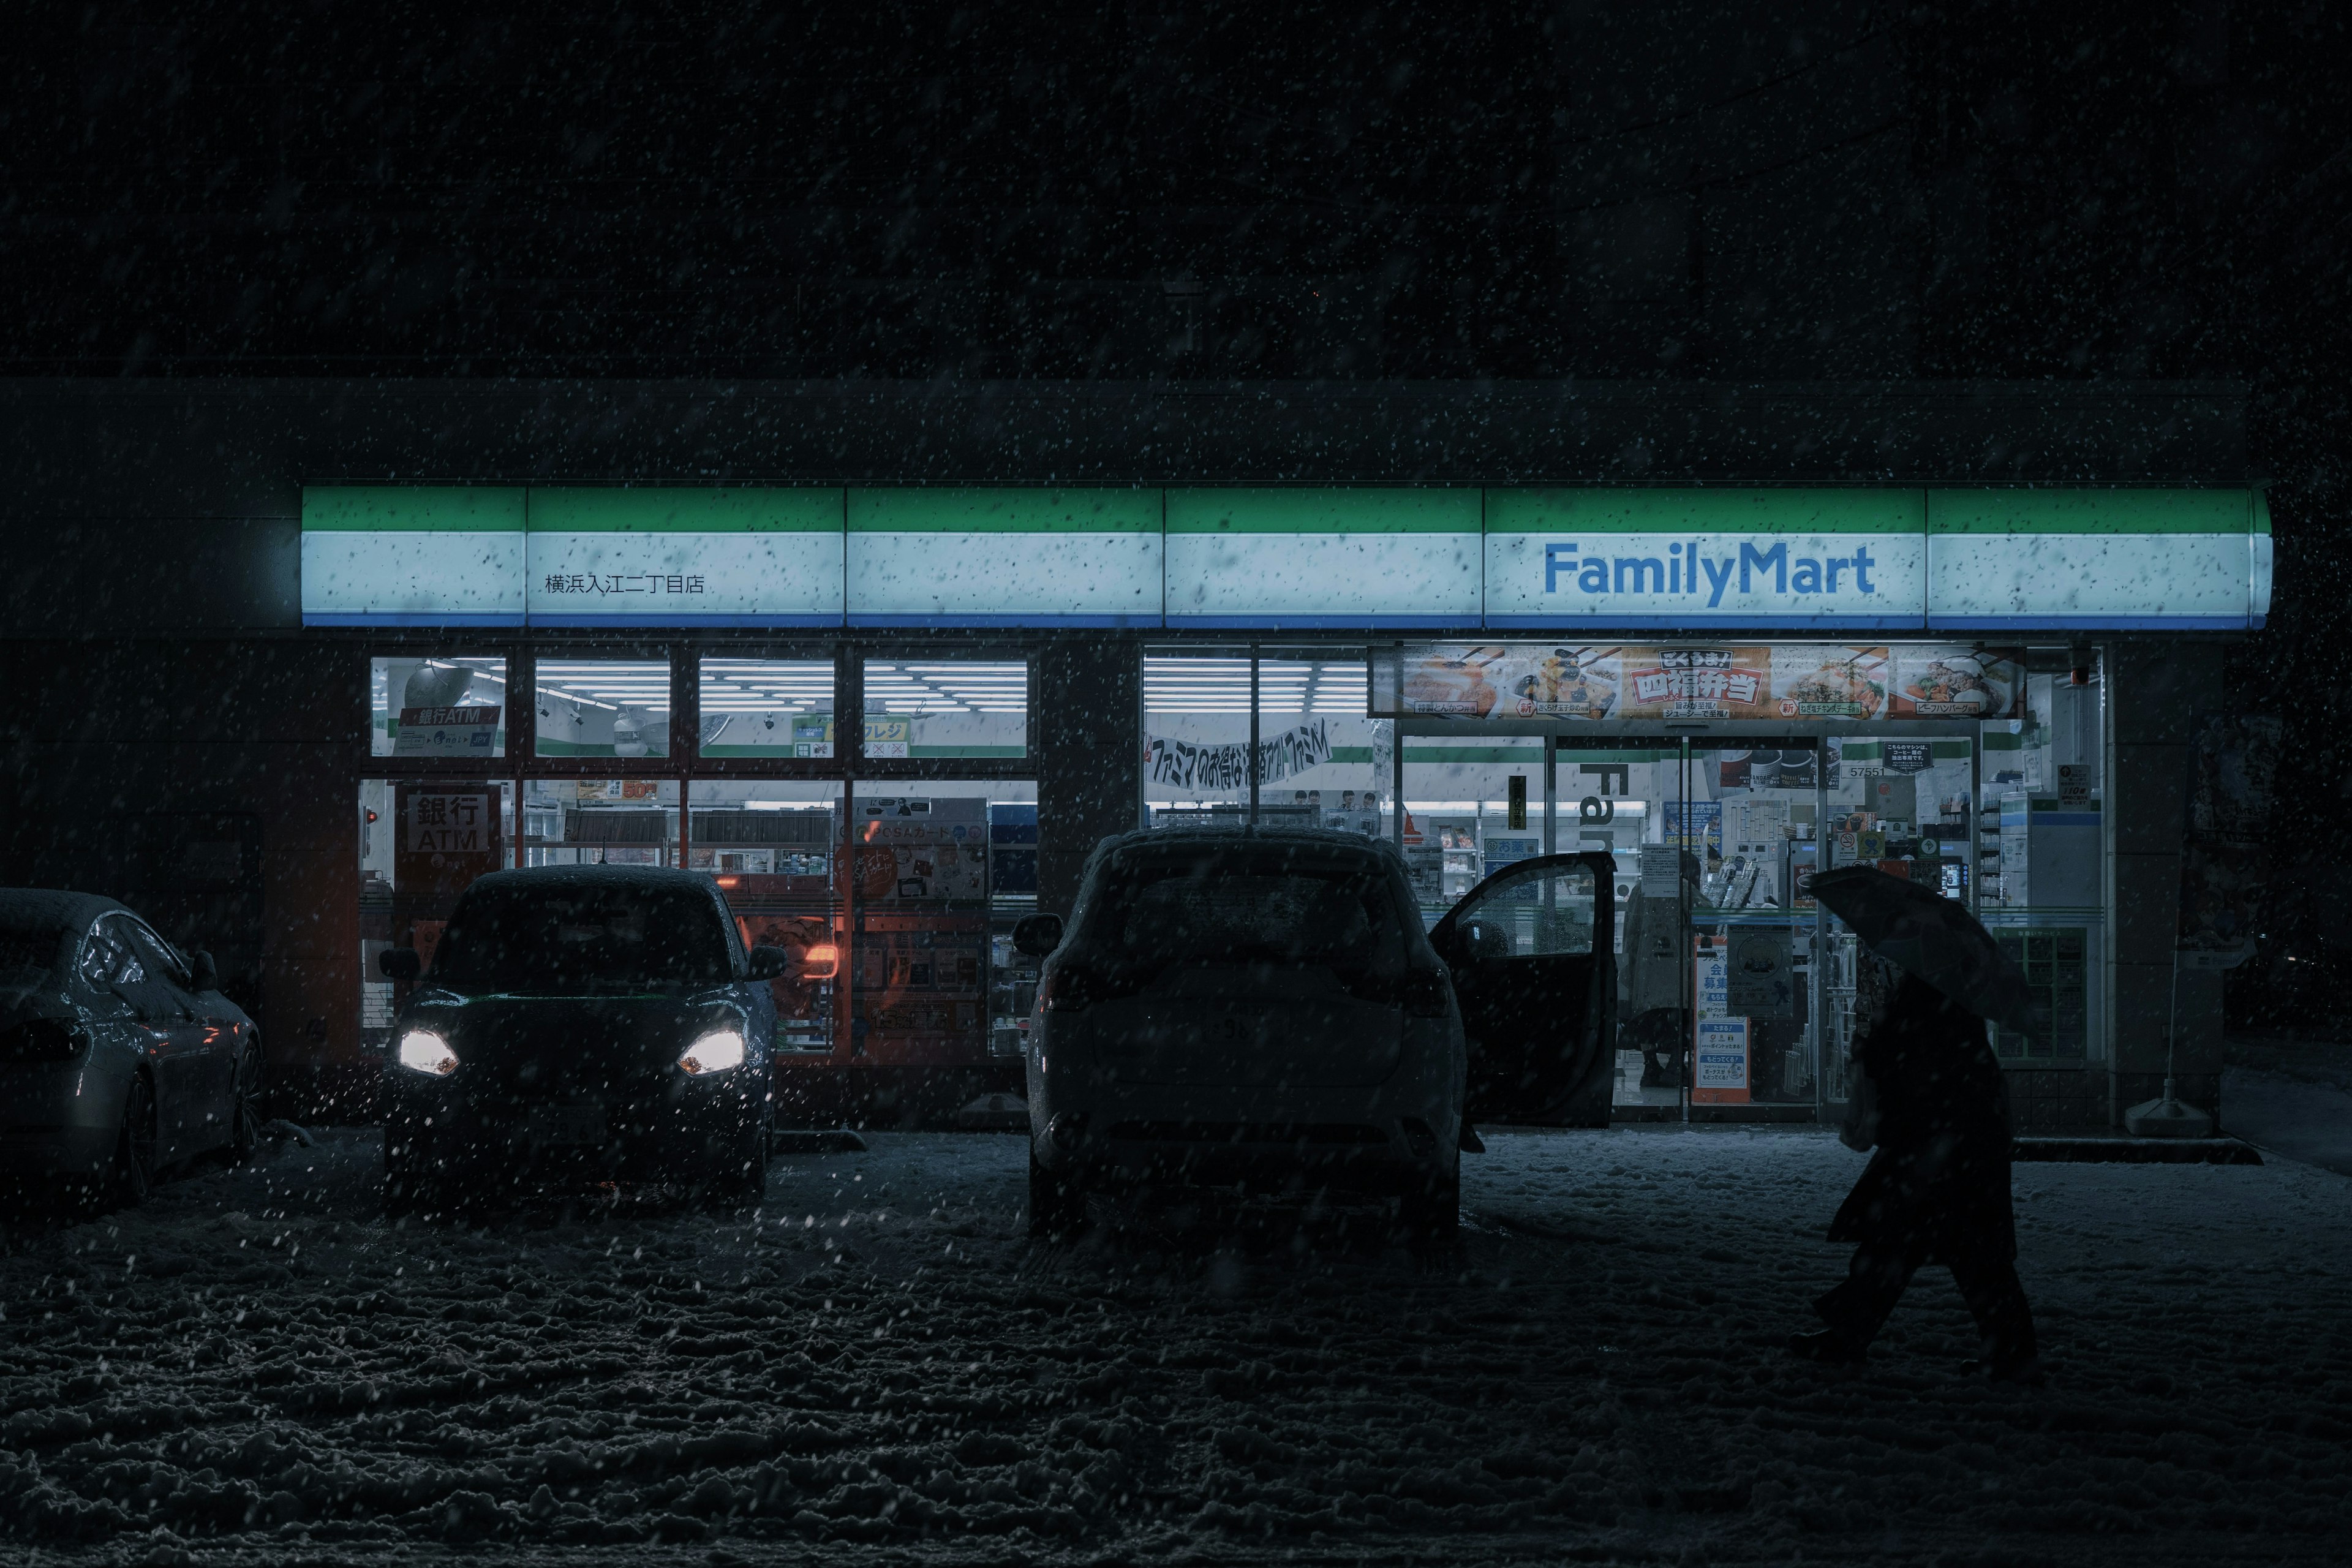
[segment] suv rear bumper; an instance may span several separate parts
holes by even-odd
[[[1373,1196],[1422,1193],[1458,1174],[1459,1101],[1417,1074],[1401,1071],[1390,1084],[1369,1089],[1286,1090],[1275,1097],[1264,1089],[1098,1084],[1079,1094],[1031,1075],[1032,1145],[1041,1167],[1091,1185],[1226,1187],[1273,1193],[1329,1192]]]

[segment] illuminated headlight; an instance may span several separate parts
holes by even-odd
[[[708,1034],[698,1039],[678,1060],[678,1066],[690,1076],[700,1076],[725,1072],[741,1066],[745,1056],[745,1044],[742,1035],[734,1029],[723,1029]]]
[[[458,1060],[444,1038],[438,1034],[425,1030],[411,1030],[402,1036],[398,1044],[397,1059],[404,1068],[433,1076],[446,1076],[457,1069]]]

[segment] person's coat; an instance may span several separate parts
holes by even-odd
[[[2011,1186],[2011,1129],[2005,1084],[1981,1020],[1923,981],[1906,975],[1881,1019],[1856,1043],[1853,1060],[1874,1091],[1878,1145],[1873,1159],[1831,1224],[1830,1241],[1901,1248],[1924,1246],[1926,1262],[1948,1261],[1955,1251],[2014,1259],[2016,1247]]]

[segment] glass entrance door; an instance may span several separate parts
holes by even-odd
[[[1614,1103],[1629,1117],[1685,1116],[1693,1107],[1815,1107],[1821,1100],[1816,911],[1801,886],[1814,866],[1824,807],[1824,751],[1813,737],[1762,737],[1725,742],[1702,744],[1679,737],[1557,740],[1554,748],[1552,833],[1559,848],[1607,849],[1616,866],[1619,1037]]]

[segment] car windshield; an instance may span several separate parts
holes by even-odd
[[[35,984],[46,978],[58,963],[64,934],[58,928],[0,929],[0,984]]]
[[[708,898],[682,889],[533,887],[477,888],[462,900],[433,954],[432,976],[436,982],[463,989],[574,992],[723,984],[732,979],[730,945],[717,910]]]
[[[1383,993],[1402,978],[1409,963],[1404,927],[1390,877],[1378,863],[1358,855],[1338,856],[1318,847],[1275,845],[1132,851],[1109,865],[1080,937],[1091,961],[1115,970],[1129,987],[1139,987],[1169,972],[1194,968],[1262,967],[1329,970],[1351,991]]]

